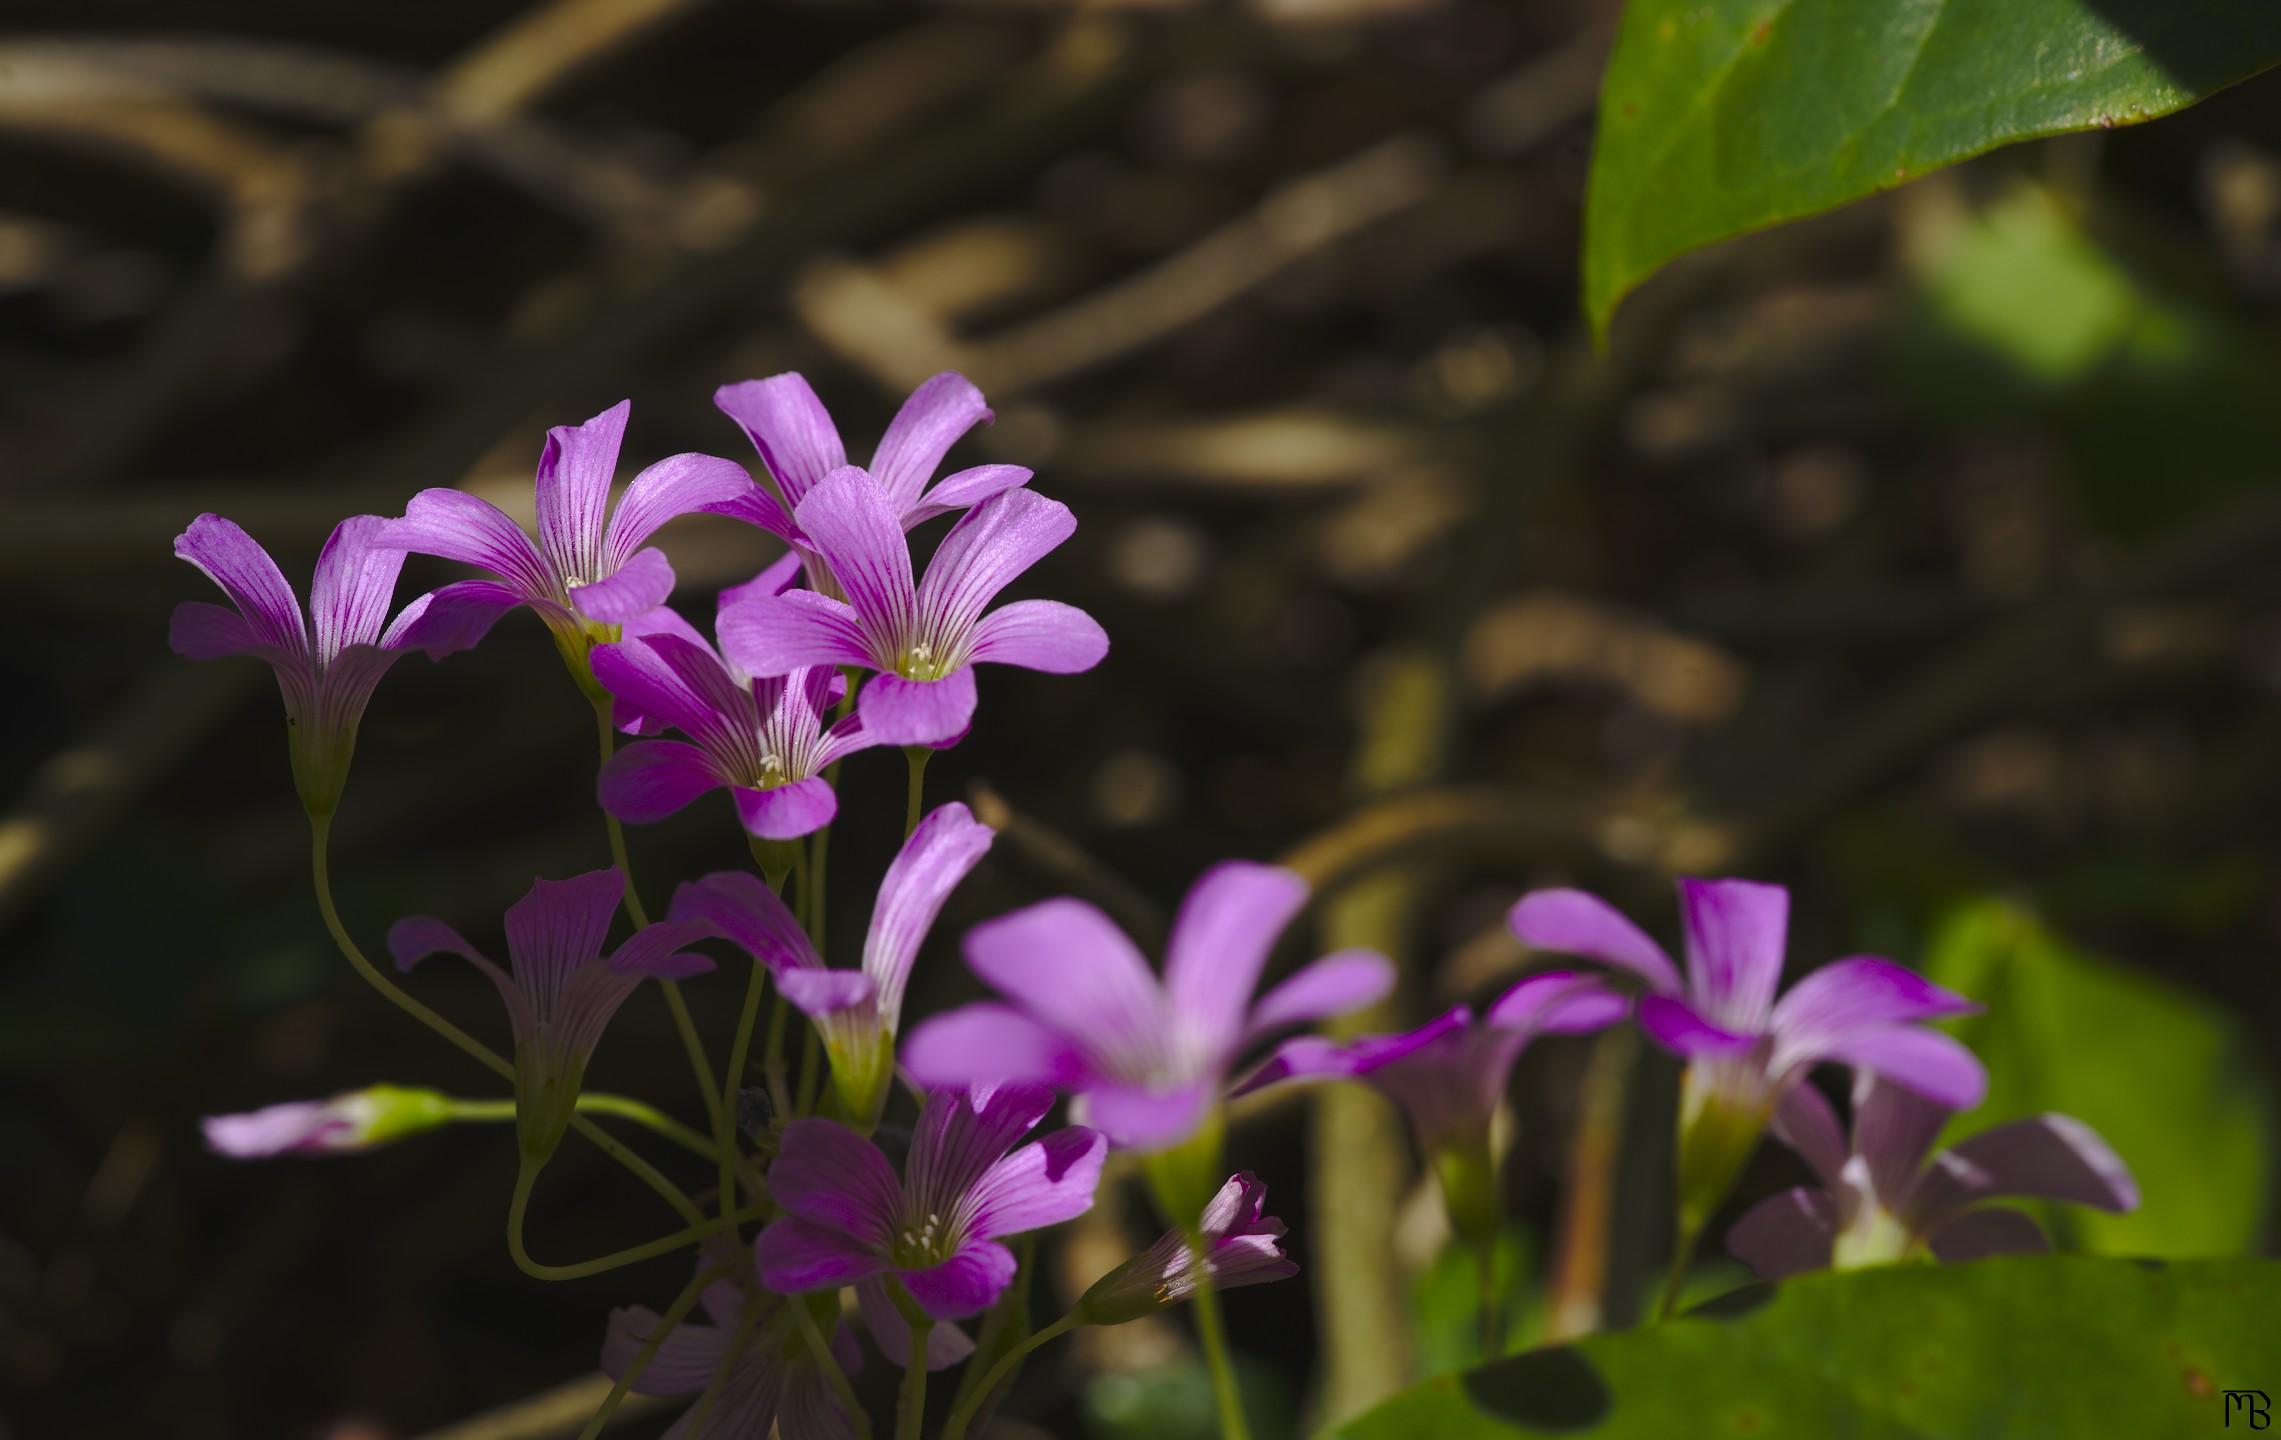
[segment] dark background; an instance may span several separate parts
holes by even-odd
[[[0,55],[0,582],[12,628],[0,840],[0,1436],[411,1436],[586,1372],[610,1305],[668,1298],[679,1261],[549,1290],[516,1273],[498,1234],[513,1164],[503,1133],[466,1128],[359,1159],[238,1165],[204,1152],[196,1117],[387,1080],[486,1094],[475,1073],[354,981],[318,926],[272,686],[252,661],[190,666],[165,652],[167,609],[210,591],[167,547],[197,511],[230,514],[272,549],[298,587],[332,523],[450,483],[523,508],[544,429],[634,399],[623,473],[684,448],[752,458],[708,397],[721,381],[803,370],[860,458],[910,386],[943,367],[972,374],[999,417],[952,457],[1029,463],[1081,528],[1019,591],[1083,603],[1114,637],[1108,664],[1078,680],[989,670],[974,738],[933,763],[934,799],[990,788],[1020,820],[950,907],[913,985],[912,1015],[971,992],[950,939],[983,916],[1111,874],[1138,926],[1218,857],[1280,855],[1388,787],[1447,797],[1459,820],[1398,835],[1409,891],[1396,910],[1409,1019],[1511,972],[1501,907],[1527,885],[1577,879],[1670,933],[1669,874],[1742,871],[1794,886],[1798,962],[1875,947],[1912,958],[1945,906],[1971,894],[2015,897],[2072,937],[2215,1000],[2253,1051],[2278,1023],[2275,800],[2281,799],[2281,498],[2272,490],[2281,277],[2281,91],[2255,81],[2175,120],[2014,150],[1821,220],[1694,257],[1646,288],[1596,356],[1574,300],[1591,106],[1611,3],[937,8],[642,4],[15,4]],[[588,716],[538,625],[513,616],[474,654],[401,664],[373,703],[334,846],[341,908],[368,948],[404,912],[451,916],[483,944],[530,878],[604,865]],[[1176,1329],[1136,1327],[1035,1364],[1016,1410],[1057,1433],[1177,1433]],[[563,1258],[631,1243],[665,1218],[615,1167],[568,1146],[540,1190],[533,1247]],[[830,927],[848,964],[901,811],[901,766],[862,756],[844,783]],[[1420,1263],[1399,1233],[1365,1255],[1323,1252],[1299,1106],[1239,1126],[1235,1153],[1267,1179],[1308,1269]],[[1323,1359],[1309,1288],[1298,1282],[1229,1302],[1263,1405],[1300,1415]],[[1541,1236],[1584,1051],[1552,1044],[1526,1064],[1513,1194]],[[697,1113],[664,1010],[644,994],[622,1015],[589,1079]],[[667,532],[690,614],[775,553],[760,532],[708,521]],[[723,804],[633,834],[643,888],[742,861]],[[440,966],[417,989],[484,1036],[504,1034],[480,980]],[[1653,1104],[1644,1101],[1623,1208],[1655,1236]],[[1048,1272],[1081,1284],[1118,1257],[1106,1214]],[[727,975],[691,987],[710,1035],[725,1036],[740,986]],[[1615,1286],[1660,1252],[1627,1238]],[[449,577],[416,558],[402,594]]]

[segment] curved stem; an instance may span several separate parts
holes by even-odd
[[[734,1272],[724,1264],[698,1274],[675,1299],[661,1317],[655,1331],[646,1338],[601,1404],[580,1431],[577,1440],[595,1440],[609,1424],[630,1389],[671,1333],[697,1304],[704,1290],[712,1284],[728,1278]]]
[[[767,987],[768,971],[756,960],[752,964],[742,1008],[723,1083],[718,1130],[720,1153],[719,1185],[721,1211],[725,1216],[733,1207],[735,1199],[734,1156],[738,1147],[734,1127],[738,1091],[748,1062],[750,1042],[762,994]]]
[[[635,1098],[603,1092],[584,1092],[575,1101],[578,1112],[613,1116],[639,1123],[694,1154],[711,1161],[719,1154],[712,1140]],[[493,1100],[452,1100],[449,1107],[449,1119],[461,1122],[512,1121],[516,1112],[516,1102],[512,1098]]]
[[[1488,1362],[1502,1357],[1505,1347],[1504,1307],[1496,1276],[1496,1242],[1493,1236],[1478,1243],[1475,1248],[1479,1275],[1479,1333],[1482,1359]]]
[[[509,1250],[518,1267],[535,1279],[565,1281],[602,1273],[670,1253],[744,1221],[761,1217],[765,1207],[756,1206],[726,1215],[717,1220],[701,1222],[655,1240],[570,1265],[551,1265],[533,1260],[525,1247],[523,1232],[529,1198],[541,1167],[526,1160],[519,1168],[507,1221],[507,1235]]]
[[[954,1410],[946,1423],[940,1440],[964,1440],[967,1429],[990,1395],[1009,1380],[1022,1361],[1037,1348],[1077,1327],[1080,1322],[1078,1312],[1072,1311],[1046,1327],[1025,1338],[1000,1358],[983,1379]]]
[[[914,832],[920,820],[923,806],[924,773],[934,751],[928,746],[905,746],[905,751],[908,767],[908,781],[905,838]]]
[[[897,1440],[921,1440],[927,1383],[927,1343],[933,1327],[932,1318],[922,1314],[909,1325],[910,1349],[898,1400]]]
[[[1683,1218],[1678,1227],[1674,1251],[1661,1293],[1656,1314],[1657,1321],[1669,1320],[1676,1313],[1702,1229],[1700,1225],[1689,1226]]]
[[[794,1296],[787,1299],[788,1307],[794,1312],[808,1349],[849,1420],[859,1440],[870,1440],[869,1417],[857,1400],[846,1374],[808,1307],[804,1296]]]
[[[1210,1281],[1208,1257],[1201,1235],[1191,1230],[1189,1242],[1198,1284],[1193,1298],[1198,1335],[1212,1379],[1222,1440],[1250,1440],[1239,1387],[1228,1347],[1218,1294]]]

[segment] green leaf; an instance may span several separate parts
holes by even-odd
[[[2006,144],[2051,134],[2141,121],[2171,113],[2281,61],[2281,6],[2225,0],[1630,0],[1603,85],[1587,208],[1584,265],[1584,305],[1597,334],[1625,295],[1672,258],[1722,238],[1817,213]]]
[[[1983,1106],[1952,1123],[1956,1135],[2051,1109],[2076,1116],[2096,1128],[2132,1168],[2142,1191],[2141,1207],[2127,1216],[2056,1206],[2044,1217],[2061,1239],[2103,1253],[2175,1256],[2238,1254],[2255,1244],[2270,1182],[2265,1077],[2257,1073],[2237,1024],[2216,1004],[2145,971],[2076,951],[2018,906],[1988,900],[1959,909],[1940,927],[1926,960],[1927,975],[1987,1007],[1951,1027],[1987,1063],[1991,1089]]]
[[[1848,1437],[1852,1440],[2010,1440],[2108,1435],[2148,1440],[2222,1433],[2225,1388],[2281,1390],[2280,1263],[2268,1261],[2161,1263],[2038,1255],[1947,1267],[1923,1265],[1807,1277],[1741,1292],[1705,1310],[1650,1329],[1604,1334],[1426,1383],[1329,1433],[1353,1440],[1454,1440],[1537,1435],[1649,1440],[1705,1436]]]

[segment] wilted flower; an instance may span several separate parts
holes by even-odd
[[[720,871],[679,887],[669,914],[677,921],[699,922],[746,949],[771,975],[783,996],[815,1022],[825,1042],[838,1098],[846,1119],[868,1128],[883,1105],[892,1074],[903,996],[919,949],[949,895],[988,850],[995,832],[974,819],[968,807],[953,801],[928,814],[913,831],[881,880],[860,969],[828,968],[789,909],[766,883],[749,871]]]
[[[1809,1085],[1786,1094],[1774,1120],[1774,1133],[1804,1158],[1823,1186],[1796,1188],[1760,1201],[1727,1234],[1728,1250],[1766,1280],[1830,1266],[1847,1269],[1896,1261],[1925,1251],[1944,1262],[2047,1250],[2049,1242],[2033,1218],[2015,1209],[1981,1206],[1983,1201],[2011,1197],[2067,1201],[2119,1213],[2137,1208],[2138,1189],[2127,1166],[2092,1128],[2067,1115],[2046,1114],[1992,1127],[1926,1159],[1952,1111],[1889,1082],[1864,1074],[1855,1083],[1852,1137],[1849,1143],[1825,1098]]]
[[[1231,861],[1209,870],[1191,890],[1173,927],[1161,983],[1133,944],[1095,907],[1071,898],[1049,900],[974,928],[965,939],[969,966],[1010,1003],[972,1005],[926,1022],[911,1035],[904,1062],[922,1085],[1026,1081],[1063,1087],[1084,1097],[1086,1120],[1123,1147],[1160,1151],[1198,1134],[1221,1097],[1228,1071],[1242,1050],[1275,1031],[1361,1007],[1384,995],[1394,980],[1390,962],[1368,951],[1345,951],[1317,960],[1254,1001],[1254,990],[1276,939],[1307,899],[1307,883],[1289,869]]]
[[[837,584],[794,515],[809,491],[832,472],[848,464],[846,449],[828,412],[802,375],[789,373],[721,386],[715,393],[715,406],[738,423],[761,455],[777,493],[758,486],[721,510],[787,540],[807,562],[811,586],[836,597]],[[936,515],[968,508],[1000,492],[1027,484],[1032,472],[1016,465],[987,464],[959,471],[930,486],[934,473],[951,446],[976,424],[993,418],[981,392],[962,375],[943,371],[914,389],[880,440],[868,468],[905,531]]]
[[[279,1103],[253,1112],[207,1116],[200,1122],[209,1147],[219,1154],[241,1159],[264,1158],[287,1154],[369,1151],[405,1136],[445,1125],[453,1118],[454,1101],[436,1091],[377,1085],[322,1100]]]
[[[1502,1216],[1490,1146],[1491,1125],[1516,1061],[1530,1040],[1541,1033],[1585,1033],[1617,1023],[1629,1011],[1629,1002],[1593,978],[1573,971],[1545,971],[1521,980],[1493,1004],[1480,1022],[1462,1005],[1405,1034],[1366,1036],[1342,1043],[1308,1035],[1287,1041],[1236,1088],[1239,1094],[1281,1083],[1345,1078],[1366,1082],[1394,1099],[1407,1113],[1421,1151],[1442,1185],[1445,1203],[1456,1229],[1469,1240],[1493,1234]]]
[[[767,1180],[785,1215],[764,1229],[754,1246],[764,1287],[785,1294],[836,1288],[891,1274],[926,1313],[939,1321],[969,1317],[993,1305],[1017,1273],[1016,1256],[999,1240],[1073,1219],[1091,1207],[1105,1153],[1103,1137],[1086,1127],[1070,1126],[1008,1152],[1051,1109],[1052,1093],[1042,1087],[1011,1085],[969,1091],[942,1089],[928,1096],[901,1176],[873,1143],[834,1121],[802,1118],[787,1126]]]
[[[1921,1022],[1974,1011],[1974,1004],[1883,958],[1860,956],[1834,961],[1809,975],[1776,1000],[1783,968],[1789,894],[1783,887],[1735,880],[1688,880],[1679,881],[1689,964],[1685,981],[1664,950],[1602,900],[1577,890],[1544,890],[1522,897],[1509,916],[1514,934],[1534,947],[1586,956],[1631,972],[1649,987],[1637,1006],[1638,1022],[1651,1038],[1688,1060],[1680,1125],[1680,1184],[1683,1227],[1696,1230],[1728,1189],[1781,1099],[1817,1062],[1836,1062],[1877,1074],[1957,1110],[1977,1104],[1985,1090],[1985,1070],[1966,1047]]]
[[[587,1062],[610,1018],[646,975],[675,980],[713,969],[713,961],[680,947],[715,933],[706,925],[672,921],[654,923],[637,932],[606,957],[602,955],[608,931],[623,896],[623,880],[616,870],[600,870],[560,881],[536,880],[527,895],[506,911],[504,928],[512,972],[503,970],[442,920],[425,916],[400,919],[388,932],[388,947],[400,970],[408,970],[430,954],[451,952],[471,962],[492,981],[506,1005],[514,1038],[518,1137],[525,1154],[535,1159],[550,1155],[572,1117]]]
[[[311,815],[328,817],[336,807],[352,761],[360,719],[379,680],[406,649],[434,643],[439,651],[450,647],[447,637],[431,641],[433,594],[415,598],[390,622],[387,615],[403,556],[377,543],[385,522],[367,515],[340,522],[319,554],[311,586],[310,622],[305,624],[299,598],[268,553],[236,523],[210,513],[200,515],[175,541],[174,554],[198,567],[227,594],[236,610],[202,602],[185,602],[174,609],[169,640],[174,651],[195,661],[247,654],[268,661],[276,674],[288,717],[291,765],[298,792]]]
[[[1135,1320],[1190,1299],[1206,1282],[1216,1292],[1288,1278],[1300,1268],[1285,1255],[1279,1243],[1288,1230],[1281,1220],[1265,1214],[1265,1186],[1249,1171],[1231,1176],[1204,1209],[1197,1228],[1202,1254],[1202,1266],[1187,1234],[1177,1228],[1164,1234],[1151,1247],[1095,1282],[1078,1301],[1077,1311],[1083,1324],[1114,1325]]]
[[[675,582],[664,552],[644,544],[664,523],[682,514],[719,509],[755,488],[742,467],[721,457],[683,453],[653,464],[634,478],[612,512],[609,496],[631,403],[624,400],[581,425],[552,428],[540,459],[535,480],[539,538],[536,545],[514,520],[494,505],[459,489],[430,488],[414,496],[402,517],[387,522],[384,541],[401,549],[474,565],[495,578],[452,583],[434,593],[434,616],[424,631],[455,648],[471,647],[509,609],[526,604],[547,624],[575,677],[587,688],[586,653],[593,643],[617,638],[614,628],[664,603]]]
[[[728,656],[752,675],[780,675],[808,666],[852,666],[880,672],[859,693],[858,708],[868,732],[885,745],[927,744],[952,740],[968,729],[976,702],[973,664],[1005,664],[1057,674],[1084,672],[1105,657],[1109,641],[1098,623],[1080,609],[1050,600],[1021,600],[984,614],[997,594],[1075,531],[1068,507],[1025,489],[1008,490],[974,507],[951,528],[915,586],[909,546],[890,494],[876,479],[853,467],[841,467],[816,482],[794,509],[800,525],[847,597],[845,602],[811,590],[745,599],[723,609],[717,628]]]

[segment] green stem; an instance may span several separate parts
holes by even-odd
[[[932,1319],[922,1314],[909,1324],[910,1346],[907,1365],[898,1400],[897,1440],[921,1440],[927,1387],[927,1343],[933,1324]]]
[[[1024,1359],[1034,1350],[1077,1327],[1080,1322],[1078,1312],[1072,1311],[1046,1327],[1025,1338],[998,1360],[985,1377],[952,1412],[942,1433],[941,1440],[963,1440],[970,1424],[991,1395],[1007,1382]]]
[[[870,1428],[868,1416],[856,1398],[850,1382],[802,1296],[789,1297],[788,1306],[794,1312],[812,1357],[822,1371],[826,1382],[838,1400],[860,1440],[869,1440]]]
[[[1222,1440],[1249,1440],[1248,1426],[1228,1346],[1217,1292],[1210,1281],[1207,1249],[1200,1232],[1190,1228],[1189,1243],[1198,1283],[1193,1299],[1199,1342],[1206,1358],[1213,1385]]]
[[[1669,1320],[1676,1313],[1703,1227],[1699,1224],[1689,1225],[1684,1218],[1679,1223],[1673,1256],[1662,1289],[1657,1311],[1657,1321]]]
[[[934,752],[929,746],[904,746],[908,767],[908,784],[905,839],[915,831],[922,814],[924,785],[923,778],[928,762]]]
[[[711,1161],[719,1156],[714,1141],[635,1098],[602,1092],[584,1092],[577,1097],[576,1108],[581,1113],[613,1116],[638,1123],[694,1154]],[[512,1121],[516,1112],[516,1102],[512,1098],[486,1101],[452,1100],[449,1106],[449,1117],[456,1122]]]
[[[1481,1357],[1485,1362],[1502,1357],[1505,1348],[1504,1307],[1496,1277],[1496,1240],[1493,1236],[1477,1243],[1475,1248],[1479,1273],[1479,1326]]]
[[[604,1400],[579,1433],[578,1440],[596,1440],[611,1421],[630,1389],[671,1333],[697,1304],[704,1290],[712,1284],[730,1277],[733,1272],[729,1266],[718,1266],[697,1275],[675,1299],[660,1319],[658,1326],[643,1342]]]
[[[767,1207],[756,1206],[722,1216],[719,1220],[704,1221],[646,1243],[569,1265],[544,1264],[531,1258],[524,1244],[523,1231],[529,1198],[541,1167],[526,1160],[519,1169],[507,1221],[508,1248],[518,1267],[533,1278],[552,1281],[567,1281],[605,1272],[670,1253],[748,1220],[762,1218]]]
[[[718,1131],[720,1150],[719,1182],[721,1211],[725,1215],[734,1207],[735,1187],[732,1158],[738,1148],[734,1127],[737,1094],[748,1062],[750,1043],[762,995],[767,987],[768,971],[756,960],[752,964],[742,1008],[723,1083]]]

